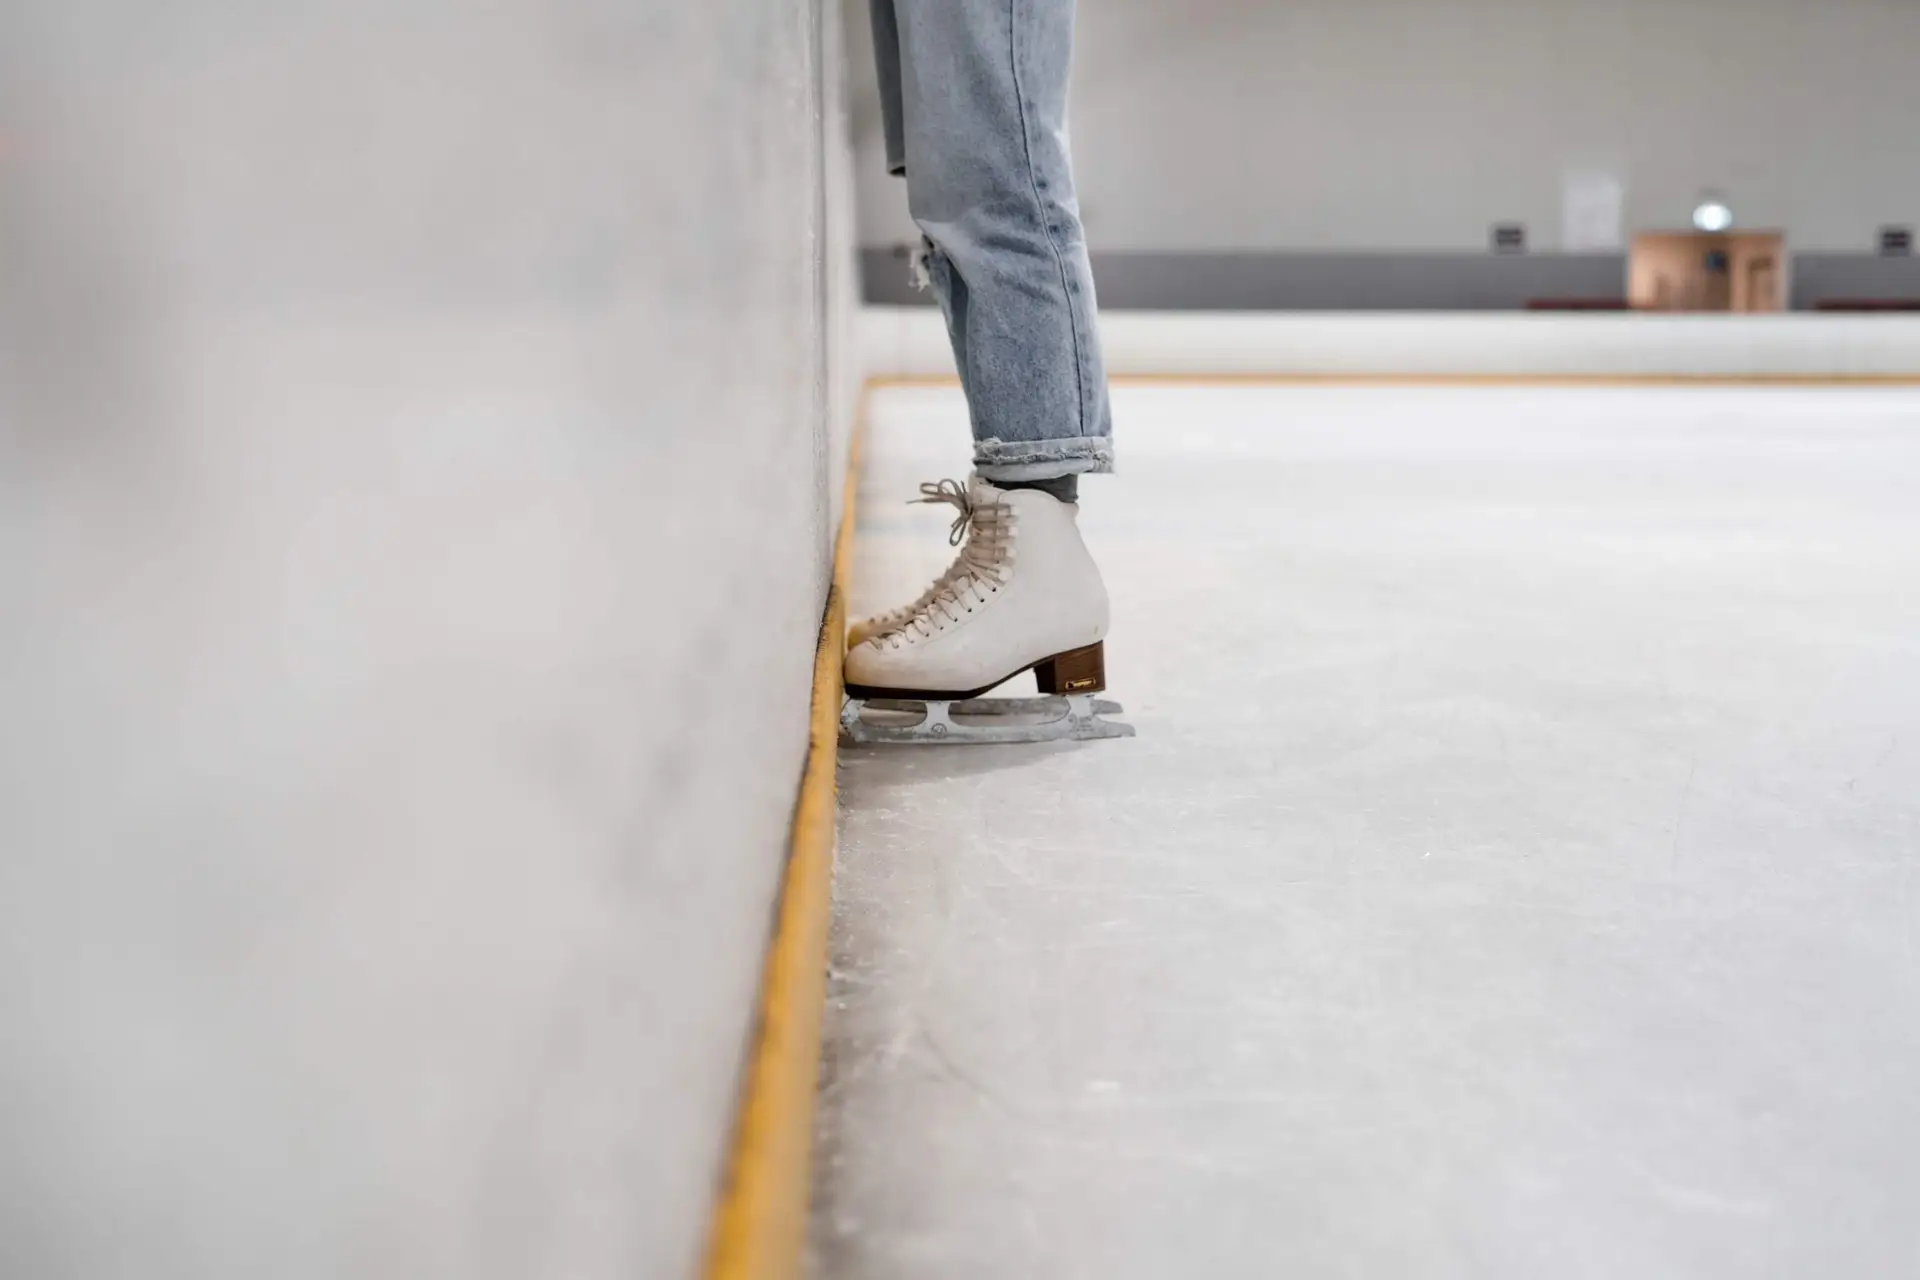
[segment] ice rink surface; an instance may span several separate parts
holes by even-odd
[[[1258,388],[1122,387],[1114,395],[1122,474],[1085,481],[1083,524],[1115,600],[1109,679],[1140,735],[1131,741],[1023,747],[862,747],[846,752],[814,1230],[816,1274],[836,1280],[1062,1277],[1637,1277],[1909,1277],[1920,1273],[1920,392],[1891,390]],[[946,510],[903,506],[919,480],[965,474],[966,412],[956,389],[878,391],[866,449],[853,601],[856,614],[905,601],[946,564]]]

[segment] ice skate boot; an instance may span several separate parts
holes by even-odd
[[[865,637],[847,652],[843,736],[852,742],[1025,742],[1131,736],[1132,726],[1102,718],[1122,708],[1093,696],[1105,690],[1103,642],[1108,628],[1108,602],[1103,583],[1076,527],[1077,508],[1036,489],[1003,490],[976,476],[966,488],[954,481],[922,486],[923,501],[947,502],[958,510],[953,537],[962,547],[954,563],[914,606],[864,623]],[[1027,671],[1034,672],[1040,698],[983,698],[984,693]]]

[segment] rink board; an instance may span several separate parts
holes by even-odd
[[[1122,313],[1103,314],[1099,327],[1109,372],[1116,377],[1232,379],[1584,382],[1920,383],[1920,317],[1814,315],[1726,316],[1494,313]],[[941,317],[931,308],[867,307],[861,311],[859,338],[868,376],[891,379],[952,376],[953,363]]]

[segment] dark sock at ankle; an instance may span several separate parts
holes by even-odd
[[[1042,491],[1065,503],[1076,503],[1078,498],[1078,473],[1041,479],[992,482],[996,487],[1004,490],[1029,489]]]

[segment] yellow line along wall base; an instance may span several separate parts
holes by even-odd
[[[835,547],[832,578],[815,658],[809,741],[775,925],[764,972],[757,1027],[725,1182],[713,1224],[705,1275],[711,1280],[791,1280],[803,1272],[809,1202],[811,1145],[818,1078],[836,826],[837,733],[842,693],[847,586],[851,561],[858,451],[865,414],[857,414]]]

